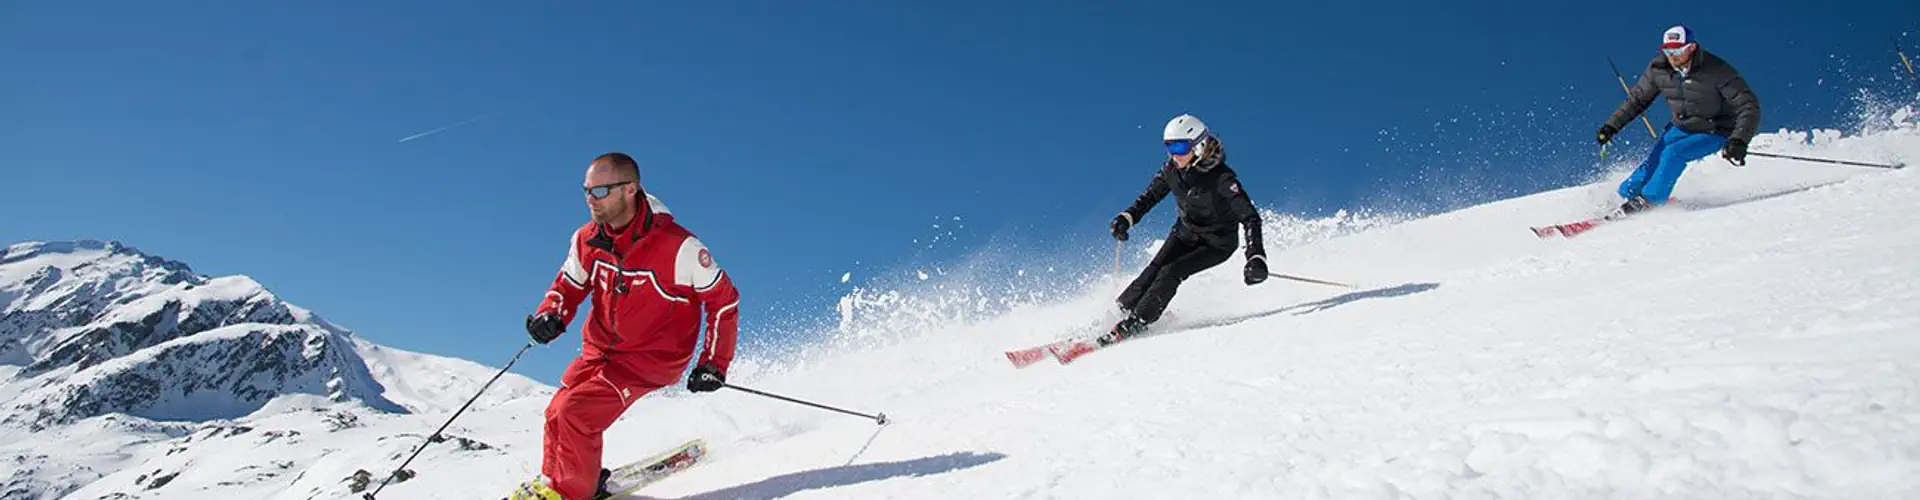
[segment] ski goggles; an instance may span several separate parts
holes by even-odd
[[[1165,141],[1165,145],[1169,154],[1173,156],[1183,156],[1188,154],[1192,151],[1194,142],[1191,140],[1181,139],[1179,140],[1173,140]]]
[[[613,189],[620,186],[634,182],[635,181],[622,181],[601,185],[585,187],[583,189],[588,195],[594,199],[603,199],[610,195]]]
[[[1692,46],[1692,44],[1688,44],[1670,48],[1664,47],[1660,50],[1666,55],[1671,56],[1678,56],[1684,54],[1688,48]]]

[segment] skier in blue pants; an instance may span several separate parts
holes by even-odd
[[[1721,149],[1729,142],[1728,138],[1711,133],[1691,133],[1669,124],[1642,164],[1619,185],[1618,192],[1623,199],[1632,200],[1638,198],[1651,205],[1662,205],[1668,200],[1678,180],[1689,162],[1706,157]]]
[[[1665,96],[1673,114],[1672,119],[1654,145],[1647,158],[1619,187],[1618,193],[1626,200],[1620,209],[1627,214],[1666,203],[1687,163],[1707,156],[1718,150],[1730,162],[1737,166],[1744,165],[1748,144],[1757,131],[1762,113],[1758,98],[1733,66],[1699,46],[1692,30],[1684,26],[1674,26],[1662,34],[1661,55],[1655,56],[1637,82],[1628,92],[1628,98],[1598,131],[1598,142],[1604,146],[1624,127],[1646,110],[1656,96]]]

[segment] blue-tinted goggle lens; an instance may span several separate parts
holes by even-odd
[[[622,181],[603,185],[587,187],[583,188],[588,195],[595,199],[603,199],[611,194],[614,188],[633,182],[631,181]]]
[[[1664,54],[1671,56],[1677,56],[1683,54],[1689,46],[1680,46],[1682,47],[1670,48],[1663,48],[1661,49]]]
[[[1165,144],[1169,153],[1174,156],[1182,156],[1190,153],[1192,149],[1193,141],[1189,140],[1174,140],[1170,141],[1166,141]]]

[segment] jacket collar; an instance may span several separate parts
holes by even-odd
[[[635,198],[634,207],[637,213],[634,218],[626,227],[616,230],[603,223],[595,223],[595,235],[589,239],[588,244],[619,255],[621,253],[617,248],[637,243],[649,233],[653,227],[655,219],[651,204],[651,197],[641,190]]]

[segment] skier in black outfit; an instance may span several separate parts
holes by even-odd
[[[1183,114],[1169,121],[1162,136],[1170,155],[1144,193],[1128,208],[1116,216],[1111,225],[1113,237],[1125,242],[1129,229],[1170,193],[1174,194],[1180,215],[1164,245],[1140,274],[1118,298],[1118,306],[1128,315],[1097,340],[1104,345],[1127,339],[1158,320],[1184,279],[1226,261],[1240,242],[1236,226],[1243,227],[1247,236],[1245,282],[1249,286],[1263,282],[1269,276],[1261,236],[1261,218],[1227,162],[1220,140],[1196,117]]]

